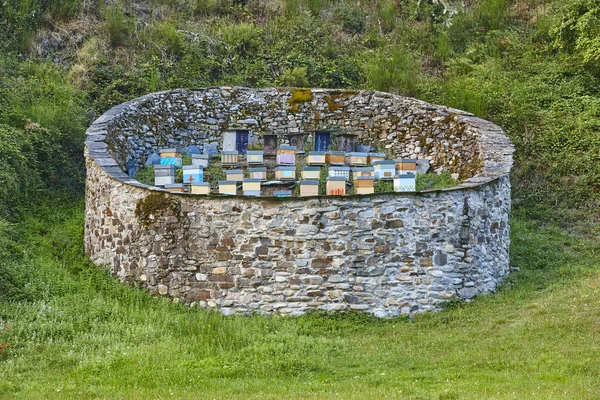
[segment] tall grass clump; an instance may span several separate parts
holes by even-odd
[[[395,92],[404,95],[415,96],[419,90],[420,75],[419,74],[419,66],[412,53],[398,46],[388,49],[379,50],[370,55],[370,57],[363,61],[363,70],[366,77],[366,88],[389,92]]]
[[[498,30],[503,26],[508,16],[508,12],[509,0],[483,0],[479,5],[475,12],[476,19],[479,25],[491,30]]]
[[[132,18],[126,15],[121,6],[111,6],[104,9],[102,13],[104,23],[103,23],[105,32],[108,37],[111,46],[116,47],[127,45],[131,39],[134,31],[134,22]]]

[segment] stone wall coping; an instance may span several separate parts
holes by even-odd
[[[482,172],[464,180],[459,184],[450,188],[438,189],[430,189],[417,192],[395,192],[371,194],[336,196],[281,197],[271,196],[235,196],[252,201],[304,201],[310,199],[328,198],[341,199],[364,198],[367,202],[371,197],[375,199],[386,196],[424,196],[429,197],[438,193],[470,189],[485,185],[509,174],[513,161],[514,146],[500,127],[488,121],[477,117],[470,113],[448,107],[431,104],[417,99],[399,96],[383,92],[364,90],[351,91],[362,95],[393,99],[409,102],[419,106],[425,110],[437,112],[441,116],[454,115],[457,122],[464,126],[464,130],[473,130],[477,133],[479,150],[482,157]],[[123,172],[117,163],[108,151],[106,140],[110,123],[123,112],[135,110],[138,105],[146,101],[167,94],[187,93],[199,91],[218,90],[224,91],[233,90],[250,90],[258,93],[265,92],[280,91],[290,92],[291,88],[271,88],[257,89],[237,86],[233,87],[223,86],[194,89],[179,89],[150,93],[115,106],[107,111],[93,122],[87,130],[85,143],[86,153],[98,166],[112,178],[125,184],[153,191],[182,196],[193,196],[199,198],[231,200],[231,196],[200,195],[185,193],[176,193],[157,187],[141,183]],[[312,93],[334,93],[344,91],[344,89],[311,89]]]

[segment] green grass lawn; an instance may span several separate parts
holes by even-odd
[[[0,270],[11,283],[0,295],[0,344],[9,344],[0,355],[0,398],[125,398],[129,399],[280,398],[403,398],[432,399],[491,398],[505,399],[542,398],[597,399],[600,395],[600,242],[566,234],[557,229],[518,219],[512,221],[512,264],[521,270],[512,274],[499,293],[478,298],[471,303],[451,304],[446,311],[409,318],[379,320],[358,314],[287,317],[225,317],[203,309],[193,309],[148,295],[142,290],[126,287],[85,261],[82,251],[83,204],[74,211],[53,213],[52,217],[32,218],[18,230],[24,255],[13,261],[0,260]]]

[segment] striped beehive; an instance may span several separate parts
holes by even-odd
[[[156,164],[154,166],[155,186],[163,186],[169,184],[174,184],[174,165],[167,164],[167,165]]]
[[[236,151],[223,151],[221,154],[221,164],[224,166],[233,166],[237,165],[238,161],[238,152]]]
[[[174,148],[170,148],[168,149],[160,149],[161,165],[173,165],[176,167],[182,167],[182,155],[180,151]]]

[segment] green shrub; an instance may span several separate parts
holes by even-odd
[[[104,30],[109,39],[110,44],[114,47],[123,46],[127,45],[130,41],[134,31],[134,22],[132,18],[126,15],[120,6],[112,6],[103,10],[102,14],[104,22],[103,23]]]
[[[278,80],[278,84],[289,87],[304,87],[308,86],[307,73],[307,67],[294,67],[296,68],[288,69],[284,70]]]
[[[343,3],[335,9],[334,14],[336,18],[340,23],[344,31],[350,34],[360,34],[364,33],[366,24],[366,15],[362,9],[358,7],[349,6]]]
[[[420,77],[418,64],[411,53],[399,47],[394,47],[390,49],[379,50],[370,55],[363,63],[363,68],[366,78],[366,85],[368,88],[382,91],[395,92],[405,95],[414,96],[418,93]]]

